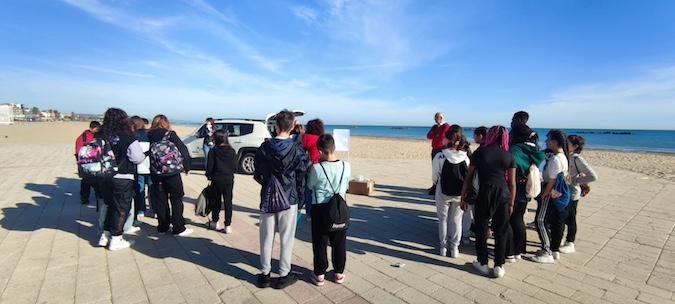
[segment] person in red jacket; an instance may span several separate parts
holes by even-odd
[[[75,145],[75,154],[76,158],[82,146],[89,142],[94,138],[94,134],[98,132],[101,124],[97,121],[91,121],[89,125],[89,129],[84,131],[81,135],[77,137]],[[89,204],[90,188],[94,188],[96,199],[101,198],[101,195],[99,191],[98,183],[92,183],[83,179],[82,178],[80,186],[80,194],[81,204]]]
[[[306,131],[301,133],[301,143],[304,148],[307,149],[309,159],[313,164],[317,164],[319,159],[319,152],[317,146],[317,142],[320,136],[325,133],[325,129],[323,121],[317,118],[312,120],[308,121]],[[311,220],[310,212],[311,208],[311,204],[313,192],[310,188],[305,188],[305,203],[306,217],[308,221]],[[310,170],[311,166],[307,169]],[[308,173],[309,176],[309,170]]]
[[[445,134],[449,129],[450,125],[444,121],[443,113],[437,112],[434,117],[436,124],[432,126],[430,130],[427,135],[427,138],[432,140],[431,144],[432,148],[431,155],[432,163],[436,154],[442,151],[443,147],[443,141]],[[429,195],[434,195],[435,190],[433,185],[429,190]]]

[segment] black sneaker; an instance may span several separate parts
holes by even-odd
[[[289,272],[288,276],[280,277],[278,282],[276,286],[276,289],[283,289],[297,282],[298,280],[297,276],[293,273]]]
[[[89,203],[89,199],[86,197],[81,197],[81,204],[87,204]]]
[[[265,288],[270,286],[270,280],[271,282],[270,275],[268,274],[266,275],[261,273],[261,274],[258,275],[258,287],[261,288]]]

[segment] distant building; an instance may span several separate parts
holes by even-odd
[[[0,107],[0,124],[4,124],[6,125],[13,124],[14,122],[14,107],[8,104],[1,104]]]

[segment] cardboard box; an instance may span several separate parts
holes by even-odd
[[[353,180],[349,182],[348,194],[367,195],[371,195],[374,191],[374,181],[361,182],[359,181]]]

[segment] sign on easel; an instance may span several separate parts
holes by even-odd
[[[350,130],[348,129],[334,129],[333,131],[333,135],[335,142],[336,147],[336,151],[349,151],[350,137]]]

